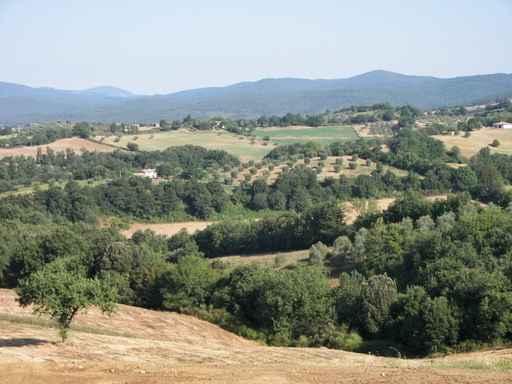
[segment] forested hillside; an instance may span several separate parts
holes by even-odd
[[[410,104],[423,109],[452,105],[457,105],[491,101],[499,98],[512,96],[512,75],[501,74],[461,77],[445,79],[423,76],[410,76],[384,71],[375,71],[346,79],[324,80],[313,80],[286,78],[282,79],[266,79],[255,82],[245,82],[229,86],[198,89],[163,95],[134,97],[125,91],[103,88],[79,92],[64,91],[49,89],[37,89],[0,82],[0,122],[21,122],[62,120],[117,121],[157,121],[162,118],[167,119],[182,118],[190,114],[197,116],[212,116],[257,117],[263,115],[282,115],[286,113],[316,113],[348,106],[389,102],[394,105]]]

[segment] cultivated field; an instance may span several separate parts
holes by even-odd
[[[273,167],[271,165],[263,166],[259,169],[256,169],[256,173],[251,173],[250,168],[240,169],[238,175],[234,181],[236,185],[250,177],[250,181],[263,177],[268,174],[267,182],[272,185],[289,165],[298,166],[304,165],[309,168],[314,169],[319,171],[317,179],[322,180],[329,177],[338,178],[342,175],[348,177],[355,177],[361,175],[369,175],[376,170],[376,164],[373,162],[369,163],[364,159],[355,159],[351,156],[330,156],[323,160],[318,157],[312,158],[309,164],[305,164],[305,160],[296,160],[291,164],[285,163],[277,165]],[[384,164],[383,168],[392,172],[399,176],[406,176],[407,172]],[[354,168],[350,167],[352,162],[358,165]],[[338,164],[340,168],[339,171],[335,170]],[[336,163],[341,161],[341,165]],[[223,176],[229,175],[229,171],[228,173]]]
[[[338,141],[347,141],[356,140],[358,136],[355,130],[350,126],[330,126],[312,127],[294,126],[292,127],[278,127],[264,128],[255,130],[256,136],[260,138],[269,137],[272,142],[280,144],[286,144],[312,141],[322,144],[327,144]]]
[[[483,148],[487,147],[491,148],[492,152],[508,154],[512,154],[512,130],[508,129],[484,128],[471,132],[470,138],[465,138],[462,133],[459,135],[454,136],[448,135],[441,135],[433,136],[444,143],[448,149],[454,146],[458,146],[460,148],[462,155],[468,158],[476,154]],[[500,143],[500,147],[494,148],[489,146],[496,138]]]
[[[116,314],[109,318],[92,309],[86,314],[80,314],[67,342],[63,344],[59,342],[57,332],[47,320],[33,317],[28,309],[22,310],[17,306],[13,292],[0,289],[0,384],[49,384],[160,383],[240,383],[245,384],[274,383],[325,383],[392,384],[417,383],[434,384],[457,383],[512,383],[512,350],[508,349],[458,355],[426,360],[384,358],[322,348],[283,348],[267,347],[245,340],[204,321],[185,315],[152,311],[120,305]]]
[[[274,146],[270,143],[265,143],[260,140],[256,140],[252,141],[249,137],[235,135],[225,131],[193,131],[183,129],[174,131],[121,136],[117,142],[116,136],[105,137],[103,140],[104,143],[122,148],[126,148],[127,144],[131,142],[138,144],[140,150],[152,151],[153,150],[163,150],[170,147],[189,145],[195,145],[204,147],[208,149],[214,149],[223,150],[238,157],[243,161],[254,160],[261,160]]]

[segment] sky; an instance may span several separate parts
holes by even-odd
[[[141,94],[166,93],[199,87],[228,85],[236,82],[281,77],[324,78],[344,78],[378,69],[410,74],[444,77],[512,71],[512,51],[509,38],[512,21],[512,0],[257,0],[43,0],[0,0],[0,81],[68,89],[81,89],[103,85],[117,86]]]

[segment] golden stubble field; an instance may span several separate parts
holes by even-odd
[[[13,291],[0,290],[0,383],[4,384],[147,383],[247,383],[357,383],[361,384],[388,383],[430,383],[435,384],[458,383],[512,383],[512,371],[508,368],[512,359],[512,351],[507,349],[422,360],[385,358],[323,348],[288,348],[268,347],[241,338],[204,321],[189,316],[172,313],[152,311],[121,305],[111,318],[93,310],[80,314],[67,342],[63,344],[58,341],[57,331],[31,315],[30,310],[18,308]]]
[[[489,147],[492,152],[507,154],[512,154],[512,130],[508,129],[483,128],[472,132],[469,138],[465,138],[463,133],[454,136],[448,135],[437,135],[433,137],[443,142],[448,149],[454,146],[458,146],[460,149],[463,156],[469,158],[476,154],[483,148]],[[489,146],[496,138],[500,143],[499,147],[495,148]]]
[[[10,148],[0,148],[0,158],[7,157],[21,156],[36,157],[38,150],[42,150],[42,153],[46,153],[47,149],[49,148],[56,152],[64,152],[68,149],[70,149],[77,153],[81,153],[85,151],[94,152],[113,152],[114,148],[110,146],[95,142],[90,140],[72,137],[74,138],[68,138],[60,139],[52,143],[36,146],[29,146]]]

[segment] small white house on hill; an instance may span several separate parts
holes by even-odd
[[[512,123],[504,122],[498,122],[494,124],[493,125],[494,128],[505,129],[512,129]]]
[[[158,177],[158,175],[156,169],[142,169],[141,171],[134,174],[136,176],[142,177],[146,177],[152,179],[157,179]]]

